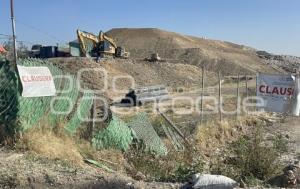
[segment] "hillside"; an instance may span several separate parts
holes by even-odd
[[[225,74],[249,73],[249,74],[257,72],[269,72],[273,73],[283,71],[274,66],[266,65],[262,59],[257,56],[256,50],[248,47],[227,42],[207,39],[183,35],[177,33],[151,28],[141,28],[143,29],[134,28],[130,29],[126,28],[119,28],[117,29],[113,29],[107,32],[108,35],[114,38],[119,46],[123,46],[129,50],[132,58],[139,59],[143,59],[149,56],[151,53],[158,52],[161,57],[171,63],[175,63],[190,64],[198,66],[206,65],[207,69],[214,72],[222,71]]]

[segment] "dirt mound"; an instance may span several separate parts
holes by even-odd
[[[279,70],[268,65],[263,64],[263,60],[257,56],[256,51],[253,49],[248,47],[227,42],[183,35],[177,33],[165,31],[159,29],[149,28],[144,28],[140,29],[136,28],[128,29],[130,28],[119,28],[117,29],[113,29],[107,32],[108,35],[114,38],[119,46],[123,46],[129,50],[132,58],[139,59],[143,59],[151,54],[151,53],[158,52],[162,58],[167,60],[172,63],[179,63],[190,64],[198,66],[205,64],[210,71],[216,72],[221,71],[225,74],[231,74],[239,72],[242,73],[268,72],[275,73]]]
[[[115,59],[103,60],[99,63],[87,58],[56,58],[50,60],[53,62],[65,71],[78,76],[81,71],[82,73],[80,80],[85,86],[86,89],[99,90],[103,90],[105,77],[107,81],[107,90],[102,91],[110,98],[113,98],[119,96],[123,96],[125,92],[132,86],[131,84],[133,80],[136,86],[163,85],[175,90],[179,88],[189,89],[190,88],[197,88],[201,87],[202,70],[196,66],[184,64],[174,64],[166,62],[156,63],[152,63],[144,61],[134,60]],[[206,72],[206,77],[209,78],[206,85],[212,85],[217,83],[217,75],[211,72]],[[113,89],[113,83],[115,83],[115,87],[117,91]],[[105,75],[103,71],[106,71],[106,77]]]

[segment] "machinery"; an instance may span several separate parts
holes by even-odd
[[[99,36],[97,36],[91,33],[79,30],[77,30],[78,42],[79,40],[81,55],[87,57],[96,57],[100,56],[101,57],[112,56],[120,58],[129,58],[129,52],[126,52],[125,48],[121,47],[118,47],[112,38],[111,38],[106,35],[101,31],[100,30]]]
[[[38,58],[40,54],[40,51],[42,47],[43,46],[39,44],[35,44],[35,46],[34,44],[29,52],[29,57],[36,58]]]
[[[160,56],[159,57],[158,53],[155,53],[151,54],[150,58],[146,58],[143,60],[150,62],[165,62],[165,60],[162,60]]]

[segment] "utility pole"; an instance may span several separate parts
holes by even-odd
[[[14,4],[13,0],[10,0],[11,16],[12,27],[13,37],[13,47],[14,61],[14,65],[17,70],[17,48],[15,27],[14,9]]]

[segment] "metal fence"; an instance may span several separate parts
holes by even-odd
[[[10,128],[13,130],[24,131],[38,125],[38,123],[46,119],[43,123],[47,126],[51,127],[60,122],[66,122],[66,130],[71,134],[76,133],[76,129],[82,124],[83,120],[89,117],[93,94],[89,93],[80,93],[77,83],[76,77],[65,72],[48,61],[39,59],[25,59],[18,61],[18,64],[24,66],[45,66],[49,68],[54,78],[55,86],[58,92],[56,97],[51,97],[25,98],[20,95],[20,84],[15,73],[11,67],[8,61],[2,60],[0,64],[0,124],[2,128]]]

